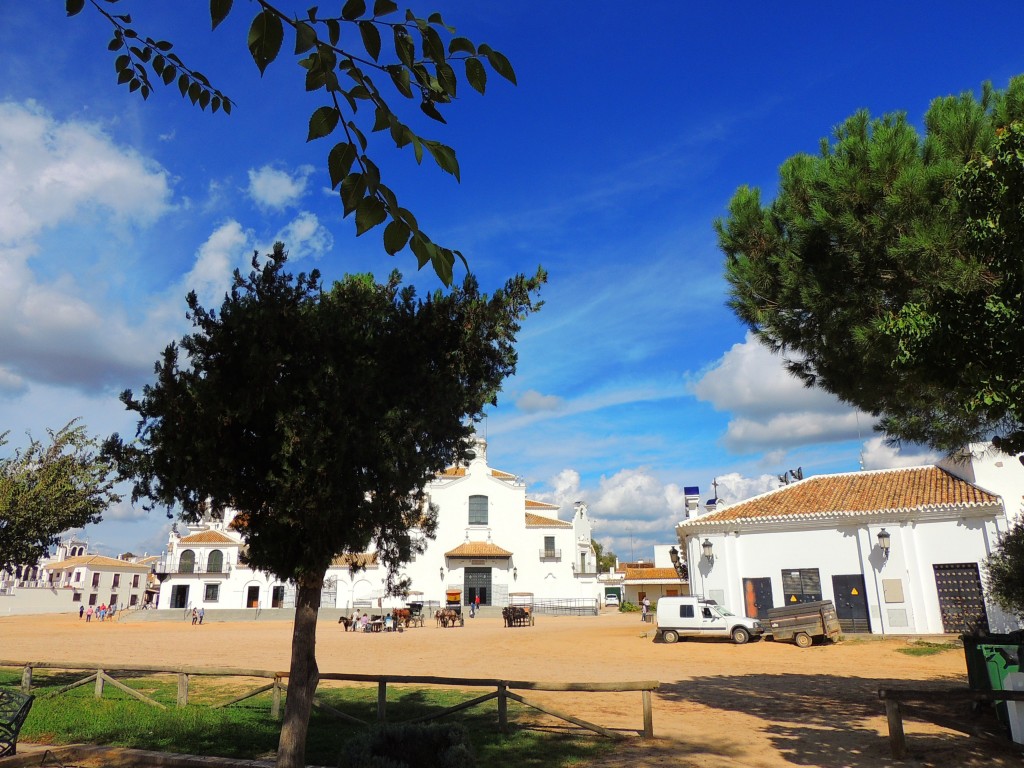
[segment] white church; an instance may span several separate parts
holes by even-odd
[[[563,601],[568,605],[598,605],[602,591],[592,541],[592,528],[585,504],[577,501],[568,519],[559,518],[560,507],[528,498],[524,479],[488,466],[486,440],[476,438],[469,463],[447,469],[427,486],[428,500],[439,509],[436,535],[426,550],[404,566],[403,574],[411,580],[412,599],[443,604],[448,590],[461,590],[463,605],[479,599],[480,605],[504,606],[514,601]],[[156,570],[161,581],[158,605],[160,609],[257,609],[294,607],[294,585],[244,565],[244,541],[231,525],[235,513],[228,509],[221,518],[212,515],[180,532],[177,527],[171,532],[166,555]],[[405,600],[385,595],[384,570],[373,551],[354,556],[363,569],[350,571],[351,558],[339,558],[328,571],[321,597],[321,607],[347,610],[359,605],[399,605]]]

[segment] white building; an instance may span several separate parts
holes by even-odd
[[[139,607],[145,602],[150,565],[88,553],[87,544],[73,537],[64,540],[57,547],[54,555],[43,558],[37,566],[17,566],[10,572],[0,570],[0,615],[78,612],[80,607],[114,605],[120,608]]]
[[[769,607],[821,599],[833,600],[845,631],[905,634],[957,633],[976,623],[999,632],[1018,626],[984,595],[981,566],[1018,513],[1024,484],[1024,471],[1017,459],[972,447],[975,453],[933,466],[812,477],[678,524],[677,533],[687,558],[692,592],[712,598],[738,613],[762,617]]]
[[[449,468],[426,487],[429,501],[438,507],[436,538],[402,570],[422,600],[444,603],[447,590],[459,589],[466,605],[478,596],[482,605],[505,606],[513,593],[529,593],[534,601],[561,600],[596,604],[602,593],[591,537],[592,531],[586,505],[577,501],[570,520],[558,518],[559,507],[527,498],[525,482],[517,476],[488,467],[485,440],[475,439],[474,456],[467,465]],[[163,576],[159,606],[170,609],[197,606],[211,608],[292,607],[295,589],[290,584],[249,568],[239,561],[245,545],[230,524],[234,514],[229,509],[221,520],[212,516],[188,528],[184,536],[172,531],[164,564],[157,571]],[[346,558],[341,558],[329,569],[321,598],[321,607],[349,609],[355,604],[385,598],[384,575],[373,551],[355,556],[365,568],[351,574]]]

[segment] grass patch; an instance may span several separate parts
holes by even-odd
[[[918,657],[933,655],[947,651],[957,649],[962,649],[962,646],[958,643],[953,642],[939,643],[920,641],[906,647],[896,649],[897,651],[906,655]]]
[[[121,682],[168,706],[165,711],[143,703],[108,685],[101,700],[95,700],[93,682],[51,698],[45,695],[87,676],[87,672],[35,670],[32,691],[37,697],[21,733],[22,740],[51,744],[83,743],[244,759],[267,759],[275,756],[281,725],[270,716],[271,698],[270,691],[223,709],[213,709],[213,705],[258,687],[263,681],[240,682],[195,676],[190,680],[189,706],[176,708],[177,680],[176,675],[114,676]],[[497,732],[497,704],[494,700],[441,719],[462,724],[468,732],[479,766],[503,766],[514,753],[517,768],[559,768],[582,765],[615,749],[613,741],[584,733],[577,735],[530,729],[533,710],[511,701],[507,709],[512,733],[503,736]],[[478,696],[482,692],[388,686],[387,721],[398,722],[427,715]],[[332,767],[339,764],[348,741],[366,729],[313,708],[307,742],[307,763]],[[324,684],[316,693],[323,703],[372,724],[376,720],[377,686]],[[19,688],[20,673],[0,669],[0,687]]]

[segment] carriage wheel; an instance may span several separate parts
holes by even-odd
[[[459,618],[459,626],[462,627],[464,626],[464,617],[460,613]]]

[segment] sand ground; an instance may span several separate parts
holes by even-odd
[[[918,658],[897,652],[913,641],[906,638],[859,638],[803,650],[789,644],[762,641],[739,646],[726,642],[655,643],[650,625],[642,624],[636,614],[605,613],[597,617],[539,617],[534,627],[506,628],[498,618],[467,619],[464,628],[441,629],[432,623],[400,633],[378,634],[344,633],[339,625],[323,622],[318,626],[317,655],[321,672],[423,675],[570,682],[659,680],[660,686],[654,697],[654,741],[636,737],[643,725],[640,693],[525,693],[528,697],[631,736],[601,766],[759,767],[814,766],[1020,766],[1024,762],[1018,750],[910,718],[905,725],[910,758],[901,764],[891,760],[884,709],[876,693],[882,687],[944,688],[967,685],[964,658],[960,648]],[[286,671],[291,637],[291,622],[211,622],[197,628],[186,622],[84,622],[73,616],[0,617],[0,660],[112,664],[150,664],[219,666]]]

